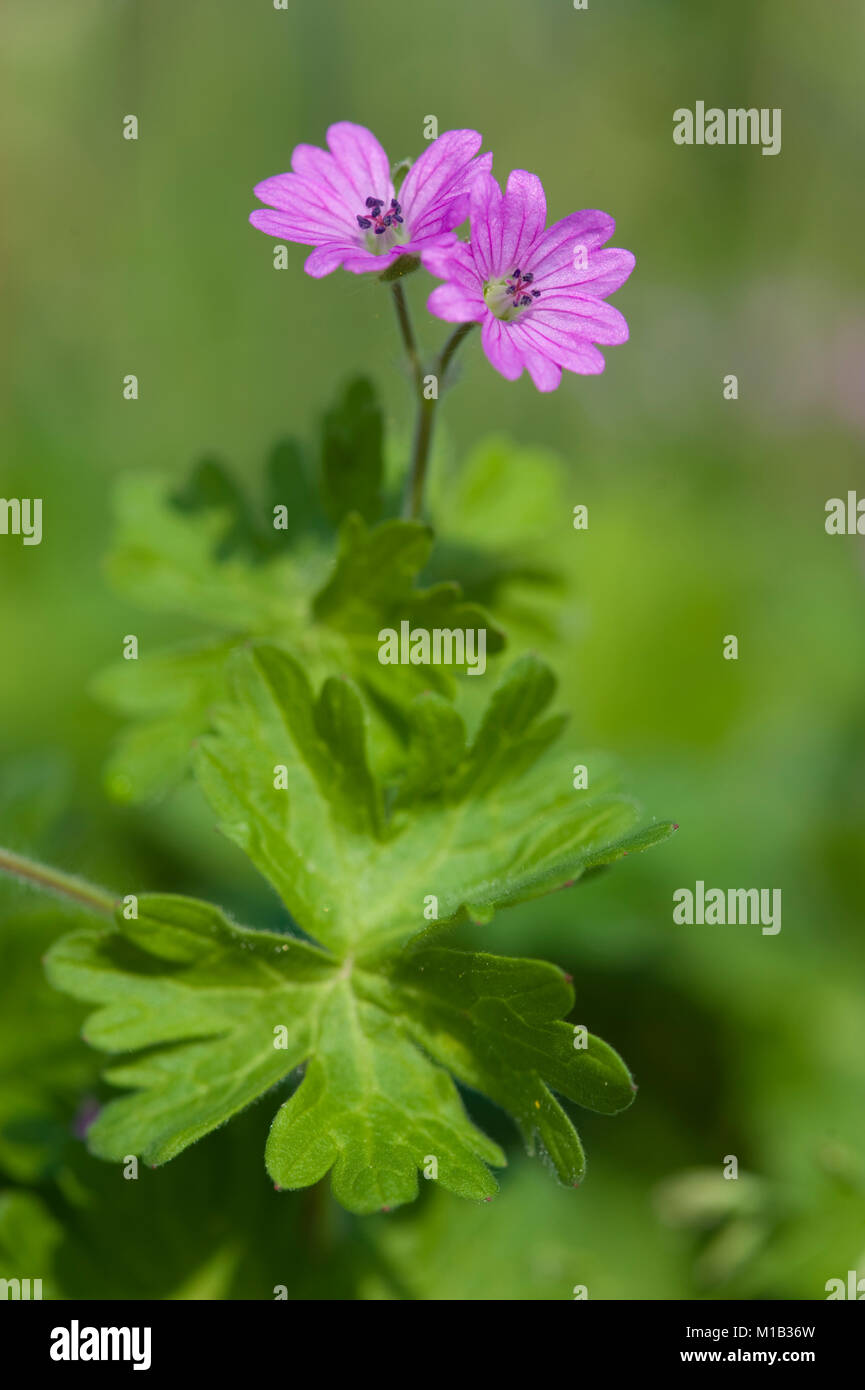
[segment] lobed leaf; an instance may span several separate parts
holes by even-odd
[[[80,930],[60,940],[49,953],[46,969],[52,984],[99,1007],[85,1023],[88,1042],[120,1057],[105,1073],[110,1082],[131,1092],[104,1107],[87,1132],[92,1152],[117,1163],[133,1152],[152,1165],[166,1162],[275,1086],[303,1075],[276,1113],[266,1147],[266,1169],[279,1188],[304,1188],[331,1172],[334,1196],[351,1211],[365,1213],[414,1200],[422,1170],[456,1195],[482,1201],[497,1191],[490,1167],[506,1163],[502,1152],[469,1119],[453,1079],[483,1092],[514,1116],[531,1151],[542,1148],[562,1182],[577,1183],[585,1170],[581,1142],[553,1090],[586,1107],[612,1114],[633,1099],[629,1074],[615,1053],[593,1037],[586,1052],[573,1050],[573,1030],[559,1018],[572,1005],[572,992],[563,974],[551,965],[449,949],[423,949],[381,971],[367,970],[287,935],[240,928],[209,904],[173,896],[141,896],[138,920],[116,917],[116,930]]]
[[[534,657],[523,657],[504,674],[471,743],[456,711],[432,694],[420,697],[412,706],[410,757],[406,776],[392,789],[379,785],[366,756],[361,698],[351,682],[327,681],[316,698],[301,665],[285,652],[263,644],[236,656],[232,674],[232,699],[216,717],[216,733],[203,740],[197,756],[197,774],[223,828],[271,882],[299,924],[329,949],[367,960],[399,948],[419,932],[467,916],[488,921],[496,909],[571,883],[587,870],[667,837],[671,824],[640,825],[637,805],[618,791],[598,760],[590,793],[574,791],[570,773],[578,755],[555,745],[562,731],[561,719],[543,717],[555,686],[549,669]]]
[[[544,662],[525,656],[503,674],[471,736],[457,708],[433,692],[415,699],[408,712],[408,755],[398,776],[382,777],[368,748],[368,711],[354,682],[329,676],[316,692],[300,661],[272,644],[258,643],[230,655],[230,690],[196,756],[197,773],[227,835],[250,856],[309,939],[238,927],[210,904],[172,896],[141,896],[134,919],[117,910],[114,929],[76,932],[57,943],[46,961],[52,983],[97,1007],[86,1023],[88,1041],[116,1057],[105,1077],[128,1093],[106,1105],[87,1133],[92,1151],[113,1161],[135,1152],[153,1164],[165,1162],[276,1087],[283,1093],[266,1145],[266,1167],[278,1187],[303,1188],[331,1173],[334,1195],[351,1211],[365,1213],[413,1200],[421,1172],[458,1196],[488,1200],[497,1189],[490,1168],[505,1164],[503,1152],[470,1120],[457,1084],[487,1095],[514,1118],[530,1152],[540,1152],[563,1184],[580,1183],[586,1166],[581,1142],[563,1101],[610,1114],[631,1103],[634,1088],[624,1063],[606,1044],[563,1021],[574,1002],[569,980],[554,966],[442,945],[442,931],[467,915],[488,922],[497,909],[571,882],[587,870],[666,837],[672,826],[644,823],[602,762],[565,746],[562,718],[548,713],[556,682]],[[572,789],[574,759],[590,765],[591,793]]]

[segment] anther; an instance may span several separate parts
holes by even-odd
[[[401,214],[401,206],[396,198],[391,198],[389,209],[383,212],[384,200],[370,195],[365,200],[366,215],[356,215],[358,226],[365,231],[372,229],[376,236],[381,236],[389,228],[397,224],[402,224],[404,220]]]

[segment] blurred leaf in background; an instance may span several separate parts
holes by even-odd
[[[484,628],[490,656],[503,647],[503,634],[479,606],[463,600],[459,584],[445,580],[423,589],[416,582],[429,557],[433,538],[427,525],[396,519],[378,522],[382,481],[381,416],[371,384],[359,377],[324,419],[320,471],[307,479],[302,450],[290,440],[272,450],[265,470],[264,497],[252,500],[216,460],[203,460],[183,489],[172,497],[167,477],[146,474],[124,477],[118,488],[118,535],[107,568],[116,588],[140,606],[200,620],[210,631],[207,638],[154,654],[146,650],[101,672],[92,684],[95,694],[134,722],[122,735],[108,767],[107,788],[119,800],[144,801],[174,784],[187,769],[194,743],[205,731],[225,683],[227,657],[250,639],[265,637],[299,653],[315,680],[346,672],[361,680],[376,698],[378,744],[386,749],[405,740],[404,700],[430,687],[452,695],[455,687],[450,671],[411,665],[381,670],[377,633],[408,621],[412,630]],[[338,542],[324,520],[325,509],[340,526]]]

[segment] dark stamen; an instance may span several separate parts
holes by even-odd
[[[511,298],[513,308],[523,308],[531,305],[533,299],[540,297],[541,292],[537,290],[526,291],[533,281],[535,275],[531,272],[521,273],[520,267],[516,267],[510,277],[506,279],[506,291]]]
[[[384,200],[378,197],[370,196],[365,199],[365,206],[368,211],[368,215],[357,215],[356,219],[360,228],[365,231],[372,229],[376,236],[382,236],[385,231],[393,226],[404,222],[401,212],[401,205],[395,197],[390,200],[390,208],[383,212]]]

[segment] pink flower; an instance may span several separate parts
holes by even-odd
[[[386,153],[374,135],[363,126],[341,121],[327,130],[328,151],[309,145],[297,145],[292,156],[292,172],[269,177],[255,187],[256,196],[271,207],[254,211],[249,218],[253,226],[272,236],[316,247],[305,263],[306,272],[319,279],[341,266],[354,273],[381,272],[399,255],[412,254],[424,258],[429,251],[456,244],[454,229],[468,216],[469,192],[476,175],[490,172],[492,154],[475,159],[483,137],[473,130],[452,130],[435,139],[409,169],[397,197]]]
[[[433,290],[427,303],[431,312],[446,321],[481,323],[483,348],[491,364],[510,381],[519,377],[526,368],[540,392],[557,389],[563,368],[578,374],[602,373],[606,361],[594,344],[620,344],[628,339],[628,326],[622,314],[604,300],[624,283],[636,262],[629,250],[600,249],[614,232],[614,220],[600,211],[576,211],[545,230],[546,204],[542,185],[535,175],[519,170],[511,173],[504,196],[496,180],[486,171],[475,180],[471,196],[471,241],[431,251],[424,264],[434,273],[449,282]]]

